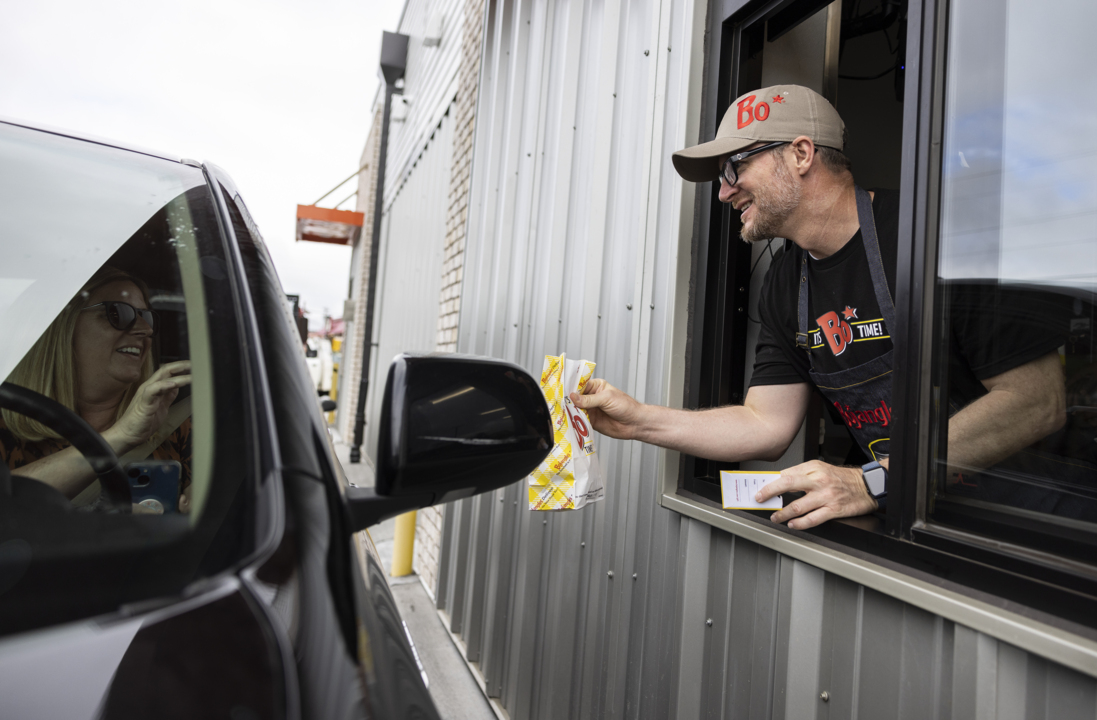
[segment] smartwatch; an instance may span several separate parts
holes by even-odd
[[[878,461],[872,461],[862,466],[862,473],[864,482],[869,493],[872,497],[878,501],[886,497],[887,493],[886,486],[888,475],[887,469],[883,467]]]

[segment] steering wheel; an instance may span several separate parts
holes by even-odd
[[[0,408],[17,412],[38,421],[57,433],[79,451],[90,464],[100,482],[113,512],[131,513],[132,501],[129,483],[112,448],[87,422],[63,405],[35,391],[4,381],[0,386]],[[10,478],[0,477],[0,485],[7,485],[2,489],[10,494]],[[9,474],[0,470],[5,476]]]

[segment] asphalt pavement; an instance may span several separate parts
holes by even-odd
[[[436,610],[433,602],[416,574],[399,578],[389,577],[389,584],[400,613],[407,626],[428,678],[430,692],[442,720],[496,720],[497,716],[451,638]],[[349,482],[361,487],[372,487],[374,483],[374,468],[369,458],[363,453],[362,462],[355,464],[349,462],[349,447],[336,437],[334,444],[337,458],[341,464]],[[377,549],[387,574],[391,572],[395,518],[384,521],[368,531]]]

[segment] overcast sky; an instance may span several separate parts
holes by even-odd
[[[233,177],[268,243],[286,292],[300,294],[315,326],[326,308],[339,317],[347,290],[350,248],[294,240],[296,203],[309,204],[356,170],[369,127],[368,109],[375,95],[382,30],[395,31],[405,0],[263,0],[191,0],[186,3],[161,3],[144,0],[38,0],[6,4],[0,30],[0,116],[52,125],[217,164]],[[320,204],[330,206],[355,190],[353,181]],[[353,199],[342,206],[353,210]]]

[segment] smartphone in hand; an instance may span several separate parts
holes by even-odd
[[[181,464],[176,461],[147,460],[128,464],[125,469],[130,485],[132,502],[142,506],[149,512],[155,514],[174,513],[178,511],[178,503],[181,475]]]

